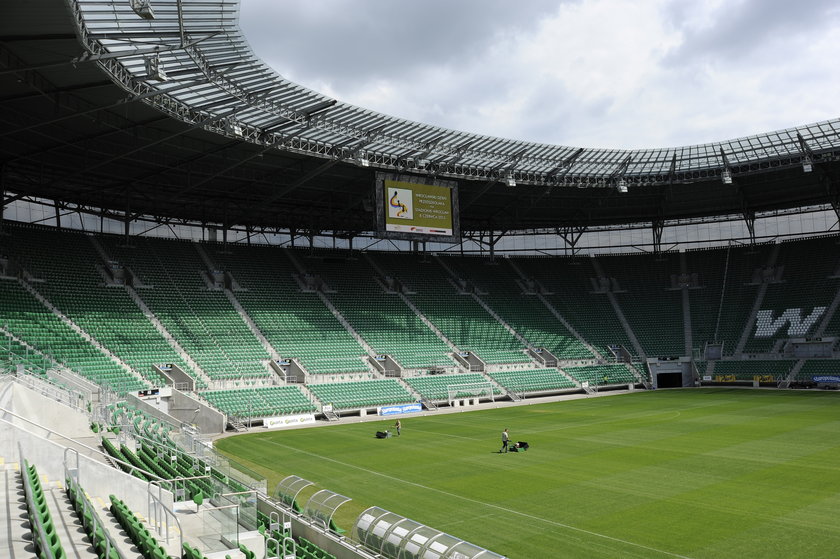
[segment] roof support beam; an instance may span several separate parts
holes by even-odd
[[[330,99],[300,110],[297,112],[305,117],[308,126],[314,116],[326,111],[332,107],[337,103],[336,99]]]
[[[727,156],[723,148],[724,147],[720,147],[720,153],[723,165],[721,172],[721,179],[724,184],[732,184],[733,180],[732,172],[730,164]]]
[[[654,252],[657,254],[661,252],[662,237],[664,230],[664,220],[661,218],[657,218],[652,221],[651,226],[653,245]]]
[[[567,157],[566,157],[553,169],[547,173],[546,178],[553,182],[556,181],[556,177],[560,174],[565,174],[570,170],[576,160],[583,152],[585,148],[578,148],[577,150]]]
[[[6,131],[0,133],[0,137],[15,134],[72,119],[87,115],[120,107],[155,96],[195,86],[206,81],[202,79],[187,83],[163,90],[124,98],[110,105],[98,107],[93,107],[89,109],[81,111],[75,111],[66,115],[52,119],[43,121],[24,127]]]
[[[756,213],[754,210],[745,208],[742,213],[742,216],[747,227],[750,240],[750,245],[754,245],[756,241],[755,228]]]
[[[222,32],[214,32],[200,39],[191,42],[187,44],[177,45],[166,45],[147,48],[137,48],[125,51],[111,53],[93,54],[86,52],[78,57],[68,60],[59,61],[18,67],[0,70],[0,75],[15,73],[20,73],[69,65],[75,66],[82,63],[93,62],[110,59],[128,58],[130,57],[157,54],[178,50],[195,45],[205,40],[217,35]]]
[[[583,234],[587,231],[588,227],[587,226],[570,225],[555,229],[555,231],[563,240],[565,244],[565,248],[564,249],[567,255],[575,256],[578,252],[577,245]]]

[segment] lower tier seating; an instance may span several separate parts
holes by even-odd
[[[576,388],[575,384],[556,369],[550,368],[535,369],[512,371],[502,371],[487,373],[491,378],[507,389],[517,393],[538,392]]]
[[[309,390],[324,404],[332,404],[335,409],[361,408],[414,402],[414,397],[407,391],[394,379],[382,379],[356,382],[319,384],[308,385]]]
[[[200,393],[206,400],[223,412],[241,418],[246,418],[285,415],[313,412],[317,409],[302,392],[299,387],[290,385],[248,389],[209,391]]]
[[[480,374],[474,373],[466,374],[428,375],[423,376],[411,377],[405,379],[406,383],[408,384],[424,398],[433,401],[440,401],[448,399],[450,394],[449,390],[454,387],[460,385],[483,383],[488,383],[487,379]],[[494,395],[501,395],[502,393],[498,388],[494,388]],[[470,395],[465,393],[457,395],[455,397],[465,397]]]
[[[603,385],[636,383],[638,380],[634,374],[625,365],[619,364],[601,364],[579,367],[570,367],[564,368],[565,372],[580,382],[588,382],[592,385],[603,386]]]

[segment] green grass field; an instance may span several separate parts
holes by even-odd
[[[462,413],[403,418],[403,437],[378,440],[372,435],[394,421],[344,424],[291,431],[265,431],[223,439],[217,442],[218,449],[266,476],[270,490],[286,475],[295,474],[317,483],[317,487],[302,495],[303,504],[314,490],[325,488],[355,499],[339,509],[338,524],[349,531],[361,511],[374,504],[514,559],[537,558],[682,558],[840,558],[840,393],[722,389],[686,390],[647,392]],[[529,441],[530,451],[498,455],[501,430],[509,427],[512,439]]]

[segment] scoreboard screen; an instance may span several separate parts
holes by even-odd
[[[458,242],[460,235],[458,224],[457,185],[450,181],[437,180],[430,182],[426,179],[381,173],[376,173],[377,229],[381,237],[408,240],[425,240],[441,242]]]

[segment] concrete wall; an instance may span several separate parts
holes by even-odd
[[[10,382],[6,390],[9,394],[5,399],[6,403],[5,408],[50,430],[58,432],[72,439],[86,438],[92,435],[88,416],[69,406],[43,395],[15,382]]]
[[[225,415],[209,405],[205,402],[197,399],[186,393],[173,389],[171,397],[169,401],[169,414],[183,422],[196,425],[202,434],[216,434],[224,432],[227,424]],[[196,409],[200,410],[198,414],[194,413]]]
[[[147,483],[116,469],[103,461],[103,453],[98,447],[97,438],[89,429],[86,415],[41,396],[22,386],[13,383],[0,388],[0,404],[4,405],[0,412],[0,455],[8,462],[20,462],[24,457],[51,480],[63,480],[65,475],[65,459],[68,466],[75,466],[74,452],[78,454],[79,480],[82,487],[90,494],[106,500],[111,493],[125,501],[136,512],[146,515],[148,507]],[[170,492],[164,492],[163,501],[171,508],[173,500]]]

